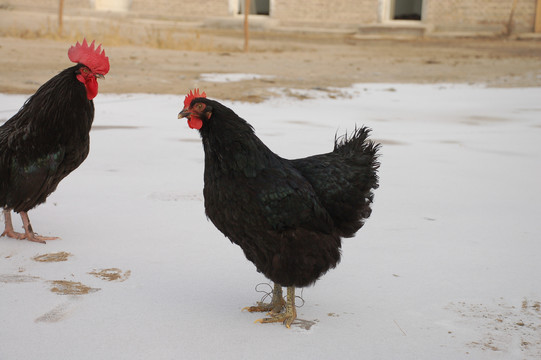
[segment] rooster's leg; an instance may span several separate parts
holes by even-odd
[[[26,234],[15,232],[12,223],[11,214],[11,210],[5,209],[3,211],[5,222],[5,229],[3,233],[0,236],[5,236],[16,239],[24,239]]]
[[[295,302],[295,288],[296,287],[292,286],[287,288],[287,301],[285,307],[285,311],[281,313],[277,314],[271,314],[271,317],[257,320],[256,322],[263,323],[283,322],[288,329],[296,318],[297,317],[296,313]]]
[[[246,307],[241,310],[246,310],[250,312],[268,312],[271,314],[276,314],[280,313],[285,304],[282,293],[282,286],[276,283],[275,282],[273,290],[273,296],[271,302],[269,303],[258,302],[257,306]]]
[[[30,241],[46,244],[45,240],[54,240],[59,238],[57,237],[48,237],[40,236],[33,232],[33,231],[28,215],[25,211],[21,211],[20,213],[23,224],[23,226],[25,230],[24,238]]]

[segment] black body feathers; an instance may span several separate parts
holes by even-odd
[[[341,237],[352,237],[370,214],[370,207],[373,197],[372,190],[378,187],[377,169],[379,165],[376,159],[378,146],[367,140],[369,129],[359,128],[349,137],[345,136],[335,142],[334,152],[295,160],[283,159],[267,148],[255,134],[251,126],[228,108],[215,101],[201,98],[194,101],[205,103],[213,113],[200,130],[205,153],[204,193],[206,214],[218,229],[233,242],[242,248],[246,257],[255,264],[258,270],[271,280],[283,286],[303,287],[311,284],[327,271],[336,266],[340,259]]]
[[[41,86],[25,103],[18,113],[0,127],[0,207],[17,211],[27,211],[46,200],[47,196],[53,192],[61,180],[80,165],[89,153],[89,134],[94,116],[94,106],[92,101],[87,99],[85,86],[76,79],[76,75],[82,65],[78,64],[63,71]]]

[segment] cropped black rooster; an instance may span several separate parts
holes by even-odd
[[[368,140],[369,129],[362,127],[336,141],[333,152],[295,160],[283,159],[274,153],[256,136],[252,127],[230,109],[215,101],[206,98],[206,94],[196,90],[186,96],[183,109],[178,118],[186,117],[191,128],[198,129],[202,138],[205,156],[204,193],[206,214],[218,229],[234,243],[242,248],[247,259],[254,263],[258,270],[275,283],[271,303],[244,308],[250,311],[270,311],[270,317],[258,320],[263,323],[274,322],[284,322],[288,328],[296,317],[294,287],[303,287],[313,284],[320,276],[336,266],[340,260],[341,237],[352,237],[370,215],[374,189],[378,188],[378,170],[377,153],[379,146]],[[287,287],[287,301],[285,305],[282,295],[282,285]]]
[[[41,86],[25,103],[18,113],[0,127],[0,206],[4,209],[5,225],[3,236],[43,243],[56,238],[40,236],[34,233],[27,214],[29,210],[42,203],[56,188],[59,182],[81,164],[89,153],[89,134],[94,116],[94,107],[92,99],[98,94],[98,84],[96,78],[103,77],[109,70],[109,61],[101,47],[94,49],[94,41],[89,47],[85,39],[82,44],[77,43],[68,50],[68,59],[78,64],[64,70]],[[26,233],[22,234],[14,231],[11,219],[11,210],[20,213]]]

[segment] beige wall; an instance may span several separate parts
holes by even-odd
[[[386,17],[383,13],[384,9],[389,9],[391,0],[336,0],[332,1],[324,0],[272,0],[272,16],[283,24],[298,23],[318,24],[323,27],[325,23],[344,26],[353,25],[368,25],[377,23]],[[423,0],[423,7],[424,23],[431,26],[437,31],[503,31],[508,21],[512,6],[514,0]],[[513,20],[513,32],[532,32],[534,28],[536,0],[518,0]]]
[[[512,6],[513,0],[426,0],[425,21],[430,24],[434,24],[435,30],[450,31],[497,31],[502,30],[508,21]],[[514,16],[514,31],[519,32],[532,32],[534,25],[536,0],[519,0],[517,6]]]
[[[131,11],[135,12],[143,16],[148,15],[175,18],[191,19],[194,21],[200,21],[207,17],[222,17],[229,16],[229,5],[228,0],[132,0]]]
[[[276,26],[305,26],[327,28],[341,28],[345,27],[353,29],[361,25],[370,25],[380,23],[385,3],[392,0],[271,0],[271,16]],[[505,30],[513,2],[513,0],[424,0],[423,22],[436,31],[485,31],[500,32]],[[128,15],[157,18],[202,21],[208,18],[231,18],[230,0],[123,0],[129,3]],[[512,32],[533,32],[534,28],[536,0],[519,0],[515,13]],[[0,0],[4,8],[45,11],[53,13],[57,11],[59,0]],[[65,14],[93,11],[96,2],[117,1],[122,0],[65,0]]]
[[[13,8],[23,10],[33,10],[58,11],[59,0],[0,0],[0,4],[7,8]],[[64,0],[64,9],[90,9],[92,0]]]
[[[378,19],[378,0],[336,0],[332,1],[326,0],[270,0],[275,3],[271,5],[273,18],[279,20],[283,23],[299,23],[306,22],[315,25],[324,25],[324,23],[328,23],[345,26],[377,23]]]

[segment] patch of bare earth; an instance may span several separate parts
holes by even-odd
[[[92,288],[79,282],[70,281],[64,280],[55,280],[49,282],[52,284],[51,291],[59,295],[84,295],[95,292],[101,290],[98,288]]]
[[[96,269],[88,273],[100,279],[108,281],[115,281],[122,282],[128,279],[131,274],[131,270],[123,271],[117,268],[109,268],[105,269],[96,270]]]
[[[520,306],[509,305],[502,299],[492,304],[480,304],[463,302],[451,303],[447,308],[456,312],[460,317],[459,323],[475,330],[476,337],[465,345],[474,348],[479,348],[483,350],[507,353],[512,354],[519,350],[523,358],[541,358],[541,302],[528,299],[524,299]]]
[[[36,256],[32,258],[34,261],[41,262],[58,262],[67,261],[70,256],[72,256],[72,254],[65,252],[60,252],[56,253],[50,253]]]
[[[34,276],[26,275],[14,274],[0,274],[0,283],[21,283],[32,282],[36,281],[41,278]]]
[[[320,39],[278,36],[266,37],[254,33],[250,52],[246,53],[226,44],[242,44],[241,33],[213,33],[209,31],[200,34],[195,41],[205,44],[213,44],[212,49],[201,51],[196,47],[166,49],[130,44],[120,45],[100,39],[111,62],[111,69],[104,81],[100,81],[100,93],[138,93],[179,94],[179,107],[181,98],[190,88],[201,87],[211,98],[258,102],[280,95],[307,98],[300,90],[324,90],[330,98],[343,96],[336,88],[348,87],[356,83],[414,83],[423,84],[446,83],[474,83],[497,87],[518,87],[541,86],[541,69],[538,62],[541,57],[541,41],[512,41],[500,39],[430,39],[408,40],[363,40],[348,38]],[[71,65],[66,54],[74,39],[24,39],[0,35],[0,93],[33,93],[42,84],[62,70]],[[244,73],[261,75],[265,77],[239,81],[214,82],[201,74]]]

